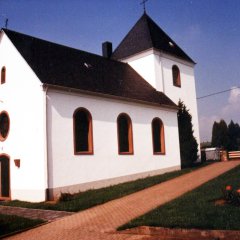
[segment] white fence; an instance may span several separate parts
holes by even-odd
[[[228,158],[231,159],[240,159],[240,151],[229,151],[228,154]]]

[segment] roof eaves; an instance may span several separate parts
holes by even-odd
[[[170,105],[157,103],[149,101],[147,101],[136,99],[124,97],[108,94],[104,93],[96,92],[85,90],[67,87],[52,84],[44,83],[43,82],[42,86],[45,91],[49,90],[47,89],[53,89],[70,93],[77,93],[95,96],[102,97],[119,100],[130,102],[134,102],[136,103],[148,105],[157,107],[175,110],[178,110],[178,106],[176,105]]]
[[[182,61],[187,62],[190,64],[196,65],[197,63],[194,61],[189,57],[189,59],[187,59],[183,57],[177,56],[177,58],[175,54],[172,54],[166,51],[160,50],[158,48],[154,48],[152,49],[156,51],[161,53],[159,54],[164,54],[166,57],[166,55],[170,56],[175,59],[178,59]]]

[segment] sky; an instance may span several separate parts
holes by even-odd
[[[240,124],[240,87],[240,72],[240,0],[147,0],[146,7],[147,14],[197,63],[195,67],[196,90],[198,98],[214,93],[232,89],[223,93],[204,98],[198,99],[198,109],[201,141],[210,141],[213,122],[223,119],[228,123],[232,120]],[[105,41],[111,41],[114,49],[143,14],[142,0],[27,0],[0,0],[0,27],[5,27],[5,19],[8,18],[8,28],[20,32],[54,42],[101,55],[101,44]]]

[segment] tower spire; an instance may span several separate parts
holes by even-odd
[[[145,14],[146,12],[146,2],[149,0],[141,0],[143,1],[139,4],[143,5],[143,8]]]

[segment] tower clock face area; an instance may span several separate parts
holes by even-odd
[[[8,113],[4,111],[3,110],[0,114],[0,141],[2,141],[6,140],[7,137],[9,132],[10,126],[10,121]]]

